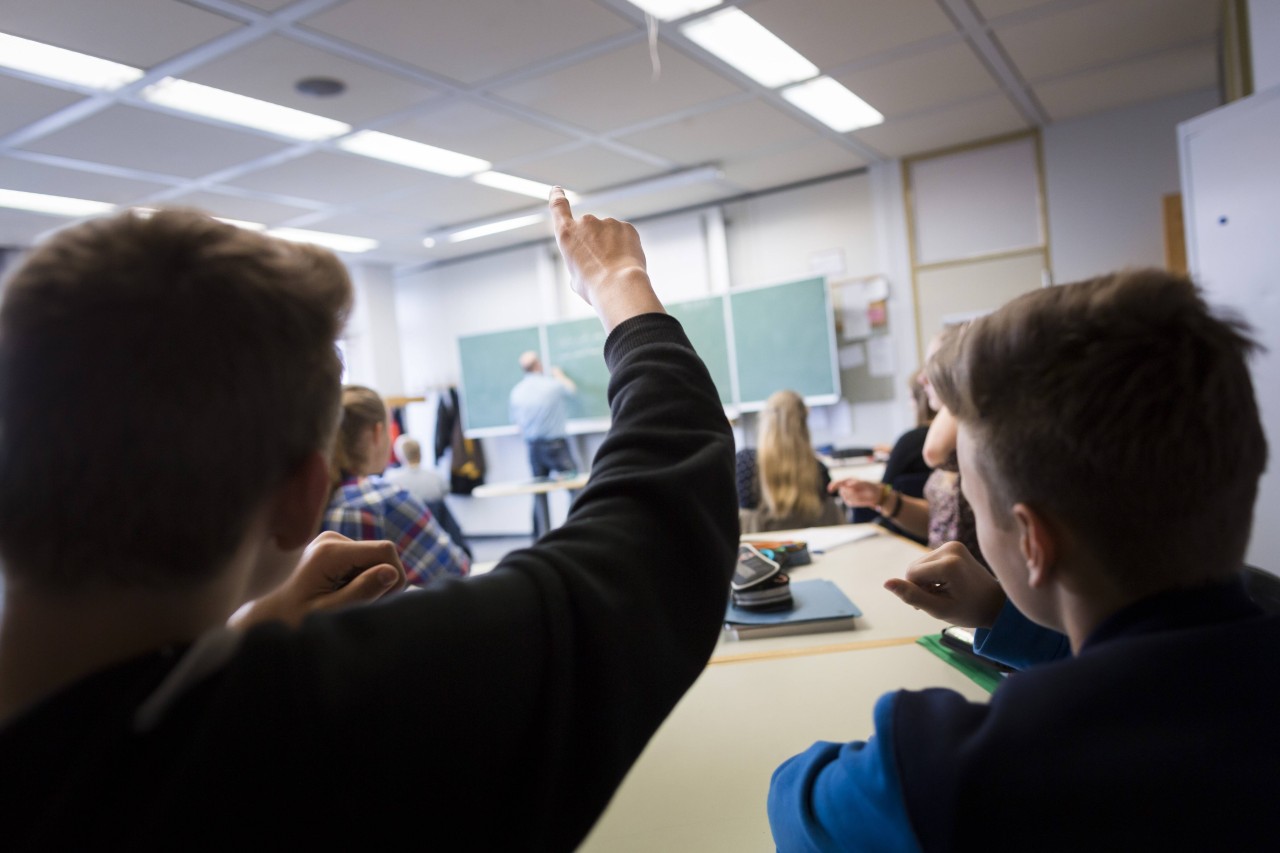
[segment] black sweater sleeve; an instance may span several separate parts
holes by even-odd
[[[309,619],[297,633],[262,631],[251,634],[228,679],[270,679],[294,696],[306,728],[288,732],[272,750],[288,751],[288,738],[297,738],[302,771],[324,786],[341,784],[334,774],[359,776],[341,790],[347,807],[373,808],[362,787],[377,779],[385,820],[422,828],[434,838],[463,837],[471,849],[571,849],[581,841],[655,730],[704,667],[720,631],[737,544],[733,439],[714,385],[675,319],[652,313],[626,321],[613,331],[606,344],[612,425],[566,523],[529,548],[512,553],[492,572],[471,579],[442,582],[384,604]],[[357,734],[332,738],[314,758],[316,729]],[[294,660],[280,660],[281,640]]]

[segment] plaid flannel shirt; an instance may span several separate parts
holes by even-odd
[[[466,553],[456,545],[437,523],[428,508],[408,492],[379,476],[349,477],[335,490],[323,519],[322,527],[355,540],[390,540],[395,544],[411,584],[422,585],[442,576],[466,576],[470,569],[470,561]]]

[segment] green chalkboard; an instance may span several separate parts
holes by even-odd
[[[695,349],[706,365],[716,385],[722,405],[731,405],[733,400],[730,359],[724,312],[726,300],[722,295],[683,302],[668,304],[666,308],[670,314],[679,320]]]
[[[729,293],[733,332],[733,352],[738,372],[739,402],[745,406],[761,403],[777,390],[790,389],[806,397],[837,397],[841,391],[835,365],[833,320],[824,278],[813,278],[785,284]]]
[[[461,396],[465,430],[512,426],[509,408],[509,393],[524,375],[518,363],[520,355],[527,351],[541,352],[539,327],[529,327],[505,331],[459,337],[458,342],[461,371]]]
[[[577,385],[577,393],[570,398],[569,418],[607,418],[610,414],[607,399],[609,375],[604,359],[603,352],[606,335],[599,320],[593,317],[585,319],[547,324],[547,368],[558,367]]]

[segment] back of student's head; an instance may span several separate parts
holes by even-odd
[[[44,589],[66,591],[99,586],[177,589],[207,580],[233,554],[258,503],[312,451],[327,449],[336,417],[341,366],[333,343],[350,306],[347,272],[331,253],[242,230],[192,211],[172,210],[146,218],[128,213],[67,228],[33,251],[7,282],[0,314],[0,554],[9,577]]]
[[[1258,480],[1266,462],[1266,446],[1246,361],[1253,347],[1241,322],[1214,316],[1191,281],[1159,270],[1136,270],[1025,294],[990,316],[977,320],[956,342],[935,385],[943,400],[975,438],[978,458],[990,487],[993,515],[1009,524],[1008,508],[1021,501],[1056,516],[1100,560],[1120,587],[1134,593],[1199,583],[1239,569],[1247,543]]]
[[[388,415],[384,401],[377,392],[370,388],[358,385],[347,385],[342,388],[340,422],[333,448],[331,467],[335,486],[346,476],[362,474],[372,464],[373,442],[373,429],[377,424],[387,424]]]
[[[400,436],[396,439],[394,447],[397,460],[403,464],[415,467],[421,465],[421,446],[420,441],[406,434]]]
[[[763,508],[775,516],[818,515],[822,509],[817,469],[807,422],[808,409],[802,397],[794,391],[784,390],[770,395],[760,416],[758,463]]]

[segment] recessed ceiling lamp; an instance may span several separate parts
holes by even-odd
[[[844,133],[884,123],[884,116],[853,92],[833,79],[825,76],[782,90],[781,94],[785,99],[835,130]]]
[[[12,190],[0,189],[0,208],[6,208],[59,216],[74,217],[90,216],[105,213],[115,209],[115,205],[98,201],[25,192]]]
[[[0,33],[0,66],[6,67],[74,85],[102,91],[111,91],[141,78],[144,72],[140,69],[81,53],[6,34]]]
[[[275,228],[267,231],[268,235],[295,242],[309,243],[345,253],[362,253],[378,247],[378,241],[369,238],[292,228]]]
[[[820,72],[816,66],[740,9],[727,8],[679,27],[681,33],[693,42],[764,86],[774,88],[814,77]]]
[[[447,242],[454,243],[474,239],[524,227],[538,223],[545,219],[545,214],[540,213],[523,216],[489,223],[482,225],[462,229],[446,235]],[[434,241],[431,237],[423,241],[426,246],[428,240]]]
[[[348,133],[353,129],[346,123],[227,91],[175,78],[167,78],[143,90],[141,97],[154,104],[303,141],[323,140]]]
[[[491,165],[488,161],[389,134],[367,130],[356,133],[337,142],[338,147],[350,152],[452,177],[460,177],[488,170]]]
[[[666,21],[677,19],[718,5],[722,0],[631,0],[632,4],[638,7],[653,17]]]
[[[483,185],[544,200],[548,198],[552,188],[550,185],[499,172],[487,171],[472,176],[472,180]],[[576,194],[566,190],[566,197],[572,202],[577,198]]]

